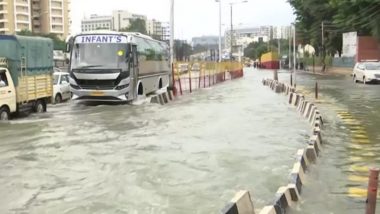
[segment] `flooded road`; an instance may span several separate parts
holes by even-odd
[[[269,88],[261,86],[262,77],[271,77],[270,73],[246,71],[244,78],[228,82],[184,96],[167,105],[145,104],[140,106],[122,105],[110,105],[88,106],[73,103],[51,106],[48,113],[15,120],[7,124],[0,124],[0,194],[4,197],[0,201],[0,213],[172,213],[216,213],[241,189],[251,190],[256,208],[260,208],[273,201],[275,192],[279,186],[287,184],[289,173],[293,164],[296,150],[303,147],[310,133],[310,126],[286,102],[286,96],[274,94]]]
[[[323,147],[322,156],[315,167],[308,175],[310,181],[304,189],[303,197],[303,201],[300,205],[298,210],[291,213],[341,213],[350,214],[365,213],[365,208],[366,190],[368,183],[368,168],[374,166],[380,167],[380,133],[379,129],[380,119],[380,85],[366,85],[353,83],[352,78],[348,75],[339,75],[327,76],[304,74],[299,74],[297,77],[297,85],[300,90],[307,94],[308,98],[314,98],[314,85],[317,80],[320,86],[320,98],[317,102],[325,120],[325,126],[323,134],[323,138],[326,143]],[[280,80],[289,81],[289,74],[280,74]]]

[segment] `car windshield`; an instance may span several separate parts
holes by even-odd
[[[380,63],[374,63],[372,64],[366,64],[366,66],[365,64],[366,70],[380,70]]]
[[[54,85],[57,85],[59,80],[59,75],[58,74],[54,74],[53,76],[54,80],[53,84],[54,82]]]
[[[87,43],[85,44],[76,44],[72,53],[72,69],[82,69],[91,68],[98,69],[96,68],[118,69],[127,70],[127,63],[125,51],[126,49],[126,44],[98,43]]]

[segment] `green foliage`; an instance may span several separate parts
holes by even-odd
[[[139,19],[131,19],[130,21],[130,25],[126,28],[120,29],[121,32],[138,32],[143,34],[147,34],[146,28],[146,24],[145,20],[141,19],[137,18]]]
[[[190,56],[192,53],[192,48],[187,42],[180,40],[175,40],[174,43],[174,50],[177,62],[178,61],[184,61],[188,60]]]
[[[317,56],[322,49],[322,31],[321,26],[323,21],[324,25],[325,50],[328,54],[332,55],[337,52],[341,53],[342,45],[342,33],[353,31],[357,31],[359,35],[370,35],[380,39],[380,0],[298,0],[288,0],[288,1],[294,9],[297,17],[297,22],[296,24],[298,41],[304,44],[310,44],[316,48]]]
[[[251,42],[244,50],[244,56],[253,59],[258,59],[262,56],[261,55],[268,51],[268,44],[263,42]]]
[[[49,38],[53,40],[54,46],[54,50],[60,50],[64,51],[66,49],[66,45],[65,41],[61,40],[57,35],[52,33],[48,34],[35,33],[28,30],[23,30],[17,33],[18,35],[27,36],[37,36]]]
[[[249,44],[247,48],[245,48],[244,52],[244,56],[253,59],[259,59],[261,56],[263,54],[270,51],[274,51],[277,52],[279,47],[278,48],[279,43],[281,47],[281,55],[288,55],[289,46],[288,43],[289,40],[281,39],[280,41],[276,40],[272,40],[269,42],[253,42]]]

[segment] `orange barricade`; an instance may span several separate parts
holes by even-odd
[[[195,90],[208,87],[229,80],[238,78],[243,77],[243,67],[242,63],[232,61],[230,62],[223,62],[219,63],[215,62],[177,62],[173,64],[173,80],[174,94],[176,95],[180,94],[181,95],[186,92],[192,93]]]

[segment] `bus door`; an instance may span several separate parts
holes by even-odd
[[[133,77],[132,81],[133,89],[133,94],[134,98],[137,98],[137,86],[139,75],[139,65],[138,60],[137,47],[136,45],[132,45],[131,52],[132,59],[131,62],[131,76]]]

